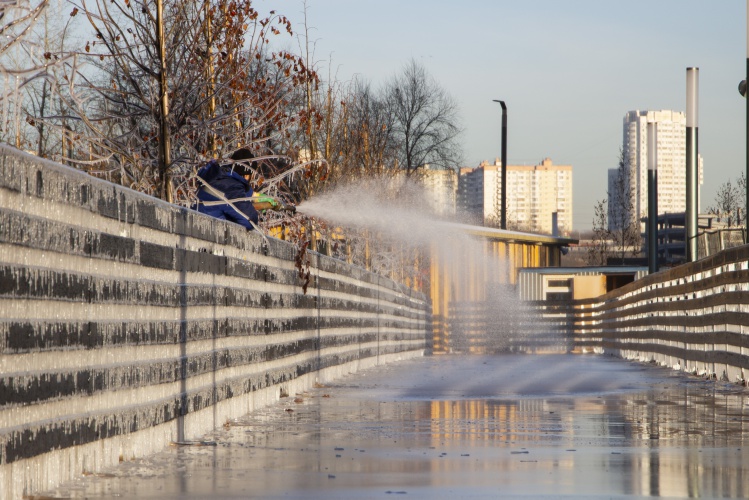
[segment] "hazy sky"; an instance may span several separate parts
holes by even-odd
[[[508,155],[510,164],[535,164],[548,156],[554,163],[573,165],[574,226],[578,231],[590,228],[595,201],[606,197],[607,169],[616,167],[621,140],[623,114],[632,109],[669,109],[685,111],[686,67],[700,67],[699,150],[704,159],[705,182],[702,188],[702,211],[712,204],[718,187],[727,180],[735,180],[745,167],[745,102],[736,89],[746,70],[746,2],[742,0],[380,0],[307,0],[307,17],[322,75],[327,75],[329,59],[338,80],[347,80],[357,73],[378,87],[414,57],[457,100],[461,109],[465,166],[476,166],[484,159],[491,161],[500,154],[501,108],[492,99],[503,99],[508,105]],[[263,10],[273,8],[289,17],[299,32],[302,27],[302,0],[261,0],[255,3]]]

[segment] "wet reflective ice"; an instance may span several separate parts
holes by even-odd
[[[203,438],[201,445],[172,447],[148,459],[124,463],[113,469],[66,484],[51,494],[66,497],[109,498],[456,498],[585,498],[749,498],[749,449],[745,442],[749,429],[749,391],[733,385],[698,379],[664,369],[605,357],[576,355],[436,356],[376,368],[283,400],[235,421]]]

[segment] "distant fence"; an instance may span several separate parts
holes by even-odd
[[[450,334],[447,340],[448,352],[475,353],[529,352],[564,352],[571,349],[571,332],[574,319],[574,309],[570,302],[537,301],[520,303],[514,302],[510,305],[504,305],[496,301],[451,303],[450,310]]]
[[[17,498],[54,487],[60,481],[159,450],[171,442],[191,440],[252,409],[361,368],[422,354],[431,328],[428,298],[375,274],[317,254],[299,255],[291,244],[244,231],[240,226],[208,217],[97,179],[80,172],[0,145],[0,498]]]
[[[698,261],[649,275],[595,299],[574,302],[575,313],[573,333],[575,346],[584,350],[613,354],[624,358],[656,363],[703,376],[745,383],[749,368],[749,246],[741,246],[722,251]]]
[[[698,258],[702,259],[709,256],[714,255],[724,250],[746,244],[746,230],[741,226],[736,228],[731,228],[705,231],[698,234],[697,236]]]

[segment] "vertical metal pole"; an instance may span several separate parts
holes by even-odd
[[[557,237],[559,236],[558,214],[558,213],[559,212],[555,211],[551,213],[552,219],[551,227],[552,225],[552,236]]]
[[[504,101],[499,101],[502,108],[502,131],[501,138],[502,142],[501,149],[501,187],[502,191],[501,198],[501,229],[507,229],[507,222],[506,218],[507,212],[507,108]]]
[[[204,0],[203,8],[205,12],[206,61],[207,82],[209,86],[208,113],[208,117],[211,121],[215,117],[216,111],[216,105],[215,74],[213,66],[213,59],[212,55],[214,42],[212,24],[214,20],[212,14],[210,0]],[[210,157],[214,158],[216,154],[216,135],[211,130],[208,135],[208,148]]]
[[[647,124],[648,172],[648,218],[647,231],[648,253],[648,261],[649,273],[654,273],[658,271],[658,254],[657,219],[658,215],[657,200],[657,122],[651,122]]]
[[[506,189],[507,167],[507,108],[505,102],[501,100],[493,100],[501,105],[502,111],[501,149],[501,192],[500,225],[501,229],[507,229],[506,222],[507,198]]]
[[[162,179],[161,195],[164,200],[172,202],[172,197],[171,180],[168,171],[171,163],[170,154],[170,140],[168,124],[169,112],[168,83],[166,52],[166,42],[164,38],[163,0],[156,0],[157,14],[156,18],[157,27],[159,63],[160,63],[159,76],[160,129],[159,168]]]
[[[687,98],[686,107],[687,111],[686,124],[686,211],[685,215],[686,237],[686,257],[688,262],[697,260],[698,197],[697,195],[698,185],[697,163],[698,159],[698,86],[699,68],[687,68]]]
[[[746,175],[745,179],[747,179],[745,187],[745,207],[744,216],[745,220],[744,227],[749,229],[749,97],[746,97]],[[746,85],[749,85],[749,0],[747,0],[746,5],[747,27],[747,31],[746,35],[747,39],[747,46],[746,53],[747,57],[746,62]],[[746,243],[746,236],[744,240]]]

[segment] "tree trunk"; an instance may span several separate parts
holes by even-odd
[[[157,22],[158,44],[160,68],[159,81],[160,109],[159,146],[159,169],[161,176],[161,190],[160,197],[165,200],[171,202],[173,198],[171,186],[171,179],[169,173],[170,161],[170,141],[168,123],[169,110],[166,47],[164,36],[163,0],[157,0]]]

